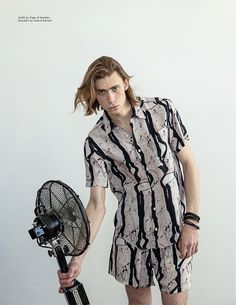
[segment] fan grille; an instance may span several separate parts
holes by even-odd
[[[63,225],[63,230],[58,236],[61,245],[65,250],[66,248],[65,255],[76,256],[82,254],[86,249],[88,247],[90,234],[89,227],[89,222],[83,205],[78,196],[69,186],[62,182],[53,180],[55,181],[49,181],[43,184],[43,185],[38,191],[36,201],[36,208],[37,213],[42,213],[42,208],[44,213],[55,212],[59,218]]]

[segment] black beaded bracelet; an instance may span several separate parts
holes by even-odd
[[[201,228],[197,225],[189,221],[185,220],[184,219],[184,224],[186,224],[192,226],[198,230]]]

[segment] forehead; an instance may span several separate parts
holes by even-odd
[[[123,80],[119,74],[115,71],[111,74],[111,75],[104,78],[101,78],[95,81],[95,88],[98,89],[109,89],[114,86],[123,83]]]

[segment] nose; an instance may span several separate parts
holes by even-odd
[[[111,90],[110,89],[107,93],[107,99],[109,104],[113,104],[115,101],[115,93]]]

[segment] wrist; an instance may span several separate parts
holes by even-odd
[[[81,264],[83,260],[83,257],[79,256],[75,256],[71,258],[70,263],[72,263]]]
[[[190,221],[194,223],[199,223],[200,221],[200,216],[197,214],[193,212],[189,212],[189,211],[185,213],[184,214],[184,218],[183,216],[184,222],[186,221]]]
[[[185,224],[194,228],[195,229],[199,230],[200,229],[199,225],[200,217],[198,214],[191,212],[190,213],[189,211],[185,213],[183,219],[184,224]]]
[[[197,222],[197,224],[192,222],[193,221],[186,221],[188,220],[184,221],[183,226],[193,227],[192,228],[192,229],[197,230],[201,229],[200,228],[198,224]]]

